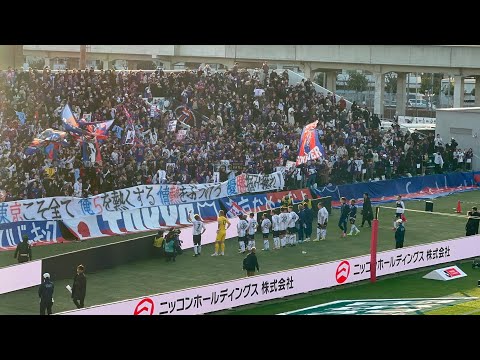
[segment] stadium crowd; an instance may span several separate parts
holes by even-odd
[[[141,184],[209,183],[214,181],[214,172],[219,170],[221,182],[234,174],[234,163],[236,173],[270,173],[296,159],[299,140],[304,125],[317,120],[320,140],[326,152],[325,158],[285,171],[286,183],[289,188],[323,186],[329,183],[339,184],[425,173],[427,160],[433,154],[437,172],[469,169],[472,150],[461,150],[455,141],[446,143],[441,139],[403,131],[397,124],[387,131],[382,131],[380,120],[365,107],[355,104],[348,110],[344,98],[336,102],[334,94],[317,94],[310,80],[289,86],[288,72],[276,73],[265,62],[262,68],[251,71],[235,67],[223,72],[214,72],[207,65],[195,71],[168,72],[118,71],[70,70],[53,72],[49,69],[24,71],[11,69],[0,73],[0,190],[5,190],[4,201],[62,195],[84,196]],[[47,128],[62,130],[61,112],[67,103],[79,119],[91,113],[91,121],[115,120],[107,138],[100,146],[102,162],[96,161],[94,145],[90,145],[90,156],[85,157],[79,142],[70,139],[71,146],[61,146],[52,160],[41,151],[26,157],[24,151],[34,137]],[[180,115],[175,111],[183,106],[192,110],[197,116],[184,126],[179,121],[175,130],[188,129],[184,138],[169,129],[169,123]],[[137,141],[132,144],[124,144],[130,118],[134,123]],[[158,97],[167,99],[158,112],[151,108],[153,100]],[[25,113],[25,120],[21,122],[16,112]],[[230,164],[219,166],[221,160],[228,160]]]

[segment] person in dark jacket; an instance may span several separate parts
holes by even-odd
[[[476,220],[472,218],[473,214],[473,212],[472,211],[468,211],[467,214],[468,219],[466,225],[465,224],[466,236],[476,235],[476,227],[477,226],[475,222]]]
[[[341,203],[340,212],[340,216],[338,226],[342,231],[341,237],[346,237],[347,227],[347,221],[349,217],[350,211],[350,207],[347,203],[347,201],[345,197],[341,197],[340,201]]]
[[[50,278],[50,273],[43,273],[43,282],[39,288],[38,293],[40,300],[40,315],[45,315],[45,310],[49,316],[52,314],[52,308],[54,300],[53,299],[54,285]]]
[[[360,233],[360,230],[356,227],[355,222],[356,222],[357,208],[355,199],[351,199],[350,202],[350,206],[349,221],[351,225],[351,229],[349,233],[348,232],[348,236],[357,235]],[[354,232],[355,230],[355,234]]]
[[[312,232],[313,212],[311,208],[311,199],[310,201],[309,199],[310,203],[309,205],[307,201],[303,203],[304,207],[305,217],[305,241],[310,241],[310,236],[311,238]]]
[[[299,204],[298,207],[298,215],[299,219],[297,223],[298,229],[298,241],[299,243],[303,243],[304,239],[304,231],[306,226],[305,219],[305,210],[303,206],[303,204]]]
[[[364,227],[364,222],[368,222],[370,228],[371,226],[371,222],[373,219],[373,211],[371,201],[368,193],[364,193],[364,200],[362,212],[362,220],[361,227]]]
[[[472,207],[472,217],[474,217],[473,221],[474,223],[475,234],[477,234],[479,233],[480,217],[480,212],[478,212],[477,207]]]
[[[243,270],[246,270],[247,274],[247,276],[254,276],[255,274],[255,270],[259,271],[259,267],[257,258],[255,253],[256,249],[255,247],[252,247],[249,252],[247,256],[244,258],[243,263]]]
[[[403,248],[404,242],[405,232],[405,228],[403,225],[403,221],[402,219],[398,219],[396,220],[397,226],[395,233],[395,240],[396,244],[395,248],[397,249],[399,248]]]
[[[27,235],[23,235],[23,241],[17,245],[14,255],[14,258],[18,259],[18,263],[20,263],[27,262],[32,260],[32,253],[31,246],[28,242],[28,237]]]
[[[86,294],[86,278],[84,272],[84,266],[80,264],[77,268],[77,272],[74,278],[72,289],[72,294],[71,296],[77,308],[84,308],[84,302]]]

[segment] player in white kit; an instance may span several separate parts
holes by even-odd
[[[199,215],[197,214],[194,215],[194,220],[191,219],[191,214],[190,212],[187,220],[193,224],[193,231],[194,255],[192,256],[196,257],[200,255],[201,253],[201,236],[206,230],[205,224],[204,223],[201,219]]]
[[[237,225],[237,232],[239,247],[239,253],[245,253],[246,243],[245,238],[246,240],[246,233],[249,225],[245,214],[242,214],[238,216],[240,220]]]
[[[327,232],[327,227],[328,219],[329,215],[327,209],[324,207],[322,202],[319,202],[317,206],[318,206],[317,223],[317,237],[314,241],[325,240]]]
[[[273,249],[276,250],[280,249],[280,240],[279,236],[280,226],[280,221],[279,217],[280,209],[278,208],[274,210],[271,210],[272,220],[271,219],[272,224],[273,244]]]
[[[262,214],[261,231],[262,229],[263,242],[264,246],[262,250],[267,251],[269,250],[269,241],[268,237],[269,237],[270,228],[272,224],[270,220],[265,213]]]
[[[299,218],[298,214],[294,211],[292,206],[289,206],[288,209],[289,213],[288,214],[288,225],[287,230],[288,242],[290,246],[295,246],[297,242],[296,238],[296,234],[297,230],[296,227],[296,223],[299,219]]]
[[[289,213],[288,215],[286,206],[281,208],[281,212],[279,215],[279,234],[281,246],[283,248],[285,247],[287,243],[286,238],[286,233],[287,225],[289,218]]]
[[[248,232],[248,250],[251,250],[252,247],[256,247],[255,244],[255,239],[254,237],[257,230],[258,224],[258,222],[256,218],[254,213],[250,213],[250,217],[248,220],[249,225]]]

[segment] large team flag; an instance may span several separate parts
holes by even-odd
[[[91,122],[87,122],[83,119],[79,121],[77,121],[70,108],[69,105],[65,105],[65,106],[62,112],[62,121],[64,125],[65,130],[76,135],[83,135],[88,137],[97,139],[102,140],[107,138],[107,133],[112,124],[113,124],[114,120]],[[82,129],[83,126],[87,129]]]
[[[60,146],[70,146],[66,138],[67,133],[65,132],[52,129],[49,128],[45,130],[33,139],[29,146],[25,149],[24,153],[28,156],[33,154],[39,151],[43,151],[51,159],[56,159],[57,153]]]
[[[87,131],[84,130],[79,127],[80,126],[78,122],[72,112],[68,104],[66,104],[62,112],[62,121],[64,125],[66,131],[67,131],[76,135],[89,135]]]
[[[325,156],[325,152],[323,147],[320,142],[316,128],[317,126],[318,120],[306,125],[303,130],[300,139],[298,157],[297,155],[296,166],[306,163],[308,161],[315,160]]]

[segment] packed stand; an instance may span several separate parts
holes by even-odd
[[[367,110],[354,104],[348,112],[344,98],[337,102],[332,94],[325,96],[316,93],[312,83],[307,80],[293,86],[289,85],[288,72],[278,73],[269,70],[265,62],[262,68],[251,71],[234,67],[226,72],[213,72],[207,65],[195,71],[169,72],[118,71],[70,70],[53,73],[47,67],[42,71],[9,70],[0,74],[0,190],[6,190],[5,201],[62,195],[85,196],[142,184],[195,184],[212,182],[221,160],[229,160],[230,164],[239,164],[234,171],[229,171],[233,166],[220,166],[220,182],[240,172],[267,174],[286,164],[287,160],[295,161],[301,132],[304,125],[318,119],[320,139],[326,151],[325,159],[312,162],[285,172],[288,188],[365,181],[383,177],[390,178],[424,173],[424,167],[417,169],[417,163],[436,150],[443,159],[437,170],[459,168],[469,170],[467,159],[472,157],[471,150],[465,151],[443,144],[439,145],[431,138],[408,133],[404,135],[397,126],[384,133],[380,131],[380,121]],[[78,119],[91,113],[91,121],[115,120],[108,137],[100,146],[102,163],[97,163],[95,155],[84,159],[80,143],[69,136],[70,146],[61,146],[55,159],[50,159],[42,152],[26,157],[24,151],[34,137],[47,128],[62,130],[61,112],[67,102]],[[178,123],[175,130],[188,129],[185,138],[178,138],[176,132],[168,129],[169,122],[179,117],[176,111],[178,105],[185,105],[197,115],[195,120],[183,127]],[[124,145],[129,119],[133,120],[138,141]],[[152,100],[159,97],[168,99],[162,111],[151,111]],[[23,126],[15,112],[26,114]]]

